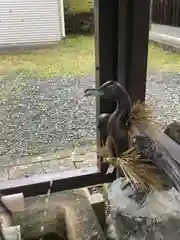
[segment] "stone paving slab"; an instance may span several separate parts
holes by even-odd
[[[15,179],[17,179],[35,175],[40,175],[50,173],[54,173],[61,172],[78,168],[89,167],[95,166],[97,161],[97,159],[96,146],[90,146],[88,147],[80,147],[76,149],[76,152],[75,159],[77,162],[75,165],[72,161],[72,150],[69,149],[60,151],[55,153],[49,152],[47,154],[43,154],[35,157],[28,157],[20,158],[20,162],[16,161],[16,164],[12,165],[11,164],[4,166],[0,166],[0,180]]]
[[[166,50],[172,51],[175,52],[180,53],[180,29],[176,27],[167,26],[163,25],[156,24],[152,24],[150,33],[149,34],[149,40],[154,42],[161,46]]]
[[[162,34],[169,35],[175,37],[180,38],[180,28],[178,27],[169,26],[165,25],[156,24],[152,24],[151,27],[151,31],[154,32]]]

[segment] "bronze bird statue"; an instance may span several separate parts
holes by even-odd
[[[111,116],[111,114],[109,113],[102,113],[104,114],[100,114],[100,116],[98,118],[98,122],[97,127],[100,133],[101,140],[102,152],[98,152],[98,156],[101,157],[105,155],[103,154],[107,155],[109,157],[116,157],[116,154],[114,146],[114,142],[112,138],[108,133],[108,123]],[[108,150],[108,155],[105,150],[105,153],[104,153],[103,149],[104,149]]]
[[[130,97],[126,90],[122,85],[117,82],[113,81],[109,81],[101,85],[99,89],[86,89],[84,93],[85,93],[85,96],[98,96],[110,99],[111,100],[116,102],[116,108],[114,112],[110,115],[105,118],[107,122],[107,134],[111,139],[111,141],[113,141],[115,152],[115,157],[119,157],[122,153],[128,149],[129,143],[129,134],[128,134],[131,124],[131,116],[132,102]],[[101,129],[101,125],[99,125],[100,131]],[[103,116],[100,120],[104,119]]]
[[[107,124],[107,136],[112,139],[115,150],[115,157],[120,157],[129,147],[129,131],[132,125],[132,103],[131,99],[129,95],[123,86],[117,82],[113,81],[109,81],[101,85],[99,89],[85,89],[85,96],[98,96],[111,99],[116,102],[116,108],[114,112],[110,115],[105,117]],[[145,135],[136,135],[136,144],[142,156],[152,160],[152,164],[154,164],[156,168],[162,171],[167,179],[167,185],[171,186],[171,183],[180,193],[180,162],[173,158],[165,148],[159,142],[155,142]]]
[[[110,113],[103,113],[99,115],[98,119],[97,128],[99,131],[101,136],[102,144],[105,145],[108,135],[108,128],[107,130],[109,119],[111,115]]]
[[[115,111],[111,114],[101,114],[98,119],[98,128],[102,134],[102,136],[106,139],[106,143],[108,150],[113,156],[117,158],[121,156],[122,153],[126,151],[129,147],[129,131],[131,127],[131,119],[132,101],[127,91],[122,85],[117,82],[113,81],[109,81],[101,85],[99,89],[87,89],[83,92],[86,97],[91,96],[97,96],[109,99],[116,102],[116,106]],[[116,174],[118,173],[119,176],[124,177],[124,173],[123,173],[122,169],[118,168]],[[128,181],[125,185],[129,185]]]

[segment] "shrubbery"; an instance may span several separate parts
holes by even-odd
[[[66,32],[69,33],[82,33],[80,34],[89,33],[93,33],[94,29],[93,14],[93,0],[64,0],[65,16],[65,20]]]

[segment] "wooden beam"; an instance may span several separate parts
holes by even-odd
[[[54,174],[47,174],[36,176],[34,176],[22,179],[2,181],[0,183],[0,191],[2,195],[6,195],[19,193],[22,192],[24,196],[24,197],[37,196],[42,194],[46,194],[50,185],[50,182],[53,182],[51,189],[51,193],[56,192],[84,187],[92,185],[95,185],[100,184],[105,182],[109,182],[113,180],[111,176],[110,175],[106,175],[102,173],[95,167],[91,167],[87,168],[84,168],[75,170],[71,170],[58,173]]]
[[[105,204],[103,196],[101,193],[96,193],[90,194],[89,190],[87,189],[89,188],[85,188],[83,189],[92,207],[92,208],[94,211],[96,215],[102,229],[103,231],[105,227],[106,216],[105,213]]]
[[[148,124],[146,125],[142,125],[140,129],[140,133],[141,132],[143,131],[152,141],[161,143],[162,146],[180,165],[180,146],[163,132],[154,125],[152,124]]]
[[[163,132],[153,125],[149,124],[143,124],[139,129],[140,133],[140,137],[138,136],[136,137],[136,141],[139,148],[142,153],[153,161],[157,167],[167,174],[173,185],[180,193],[180,146],[170,138]]]
[[[164,131],[164,133],[168,136],[179,145],[180,145],[180,122],[177,122],[175,121],[169,124],[168,125]]]

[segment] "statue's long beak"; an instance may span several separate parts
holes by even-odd
[[[94,96],[102,96],[103,94],[103,92],[99,89],[85,89],[84,94],[85,97]]]

